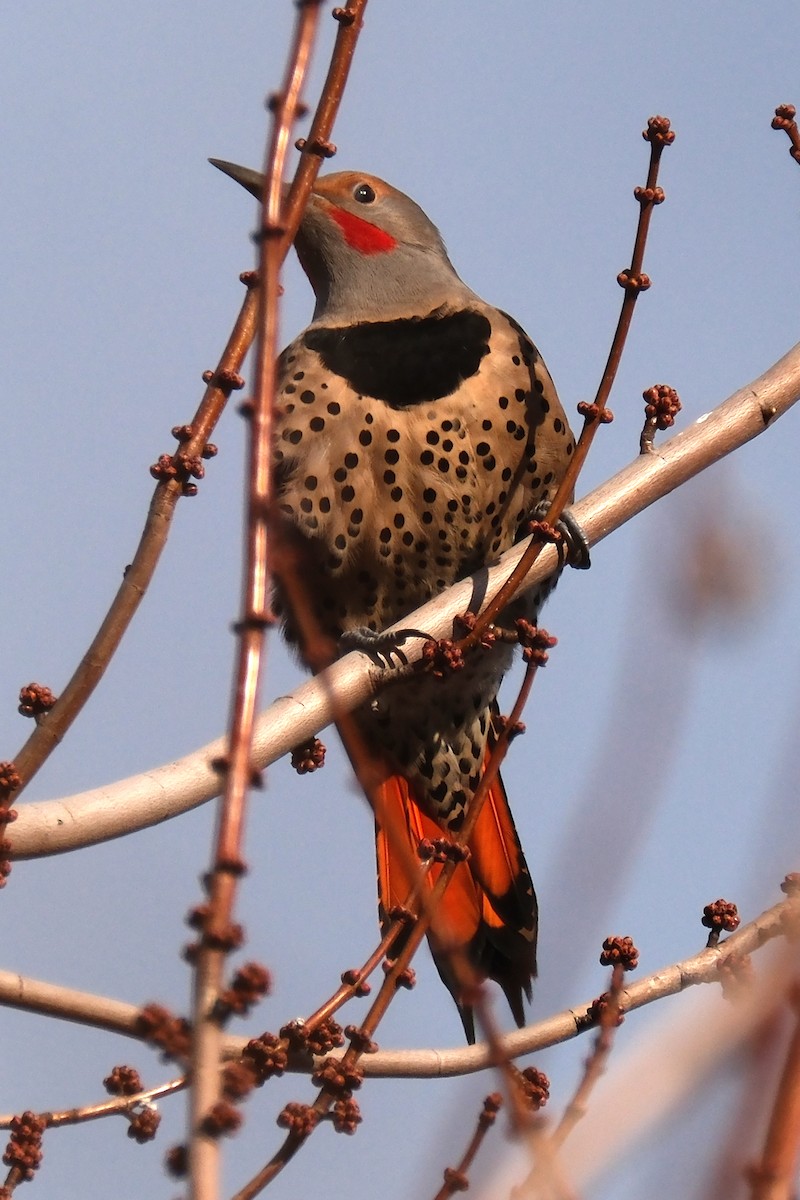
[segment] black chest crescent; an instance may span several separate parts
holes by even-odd
[[[304,338],[306,347],[318,353],[326,369],[339,376],[358,394],[371,396],[397,409],[437,400],[452,394],[464,381],[477,373],[484,356],[490,352],[491,325],[486,316],[466,308],[458,312],[380,322],[361,323],[346,327],[309,329]]]

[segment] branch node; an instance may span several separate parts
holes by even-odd
[[[345,1027],[344,1033],[354,1047],[362,1053],[369,1054],[376,1053],[379,1047],[377,1043],[372,1040],[368,1031],[362,1027],[354,1025],[349,1025]]]
[[[648,275],[644,273],[634,273],[629,269],[625,269],[618,274],[617,279],[618,284],[630,295],[637,295],[641,292],[648,290],[651,286],[651,281]]]
[[[416,984],[416,973],[409,965],[397,975],[395,982],[395,988],[403,988],[407,990],[412,990]],[[395,968],[396,960],[387,958],[383,961],[382,968],[386,976]]]
[[[645,403],[645,421],[640,438],[640,453],[648,453],[653,451],[656,430],[664,431],[672,426],[677,415],[681,410],[681,403],[676,390],[667,384],[652,385],[642,393]]]
[[[465,664],[463,650],[451,639],[446,638],[438,640],[430,639],[425,642],[422,652],[421,659],[424,669],[428,670],[434,677],[442,679],[447,675],[463,669]]]
[[[232,370],[221,368],[215,371],[209,370],[203,372],[202,378],[205,383],[217,387],[227,395],[236,390],[241,390],[245,385],[244,378],[238,373]]]
[[[201,1123],[201,1129],[204,1134],[214,1139],[235,1134],[242,1125],[244,1118],[242,1112],[226,1099],[214,1104],[207,1112]]]
[[[546,1105],[550,1097],[550,1081],[546,1074],[531,1066],[521,1071],[515,1078],[524,1101],[531,1112],[537,1112]]]
[[[3,1156],[3,1163],[18,1172],[21,1180],[30,1181],[41,1163],[42,1157],[42,1136],[46,1127],[46,1119],[27,1109],[20,1115],[13,1118],[10,1124],[11,1136]]]
[[[276,624],[276,618],[270,610],[263,610],[259,612],[250,612],[240,619],[233,623],[231,627],[234,634],[239,635],[252,631],[260,634]]]
[[[610,936],[605,939],[600,957],[600,964],[604,966],[615,966],[619,964],[625,972],[634,970],[638,967],[639,959],[639,953],[630,937]]]
[[[311,1106],[298,1102],[289,1102],[280,1113],[276,1121],[279,1126],[288,1130],[296,1137],[305,1138],[314,1130],[320,1118],[320,1114]]]
[[[240,878],[247,874],[248,868],[246,861],[240,857],[219,857],[216,861],[214,870],[218,873],[225,874],[236,878]]]
[[[287,232],[286,226],[281,221],[275,221],[265,220],[260,227],[251,234],[251,239],[255,245],[259,245],[262,241],[281,239]]]
[[[800,163],[800,130],[795,120],[796,114],[796,106],[789,104],[778,106],[775,110],[775,116],[772,121],[772,128],[785,131],[789,137],[791,143],[789,151],[794,160]]]
[[[20,689],[18,712],[23,716],[35,719],[38,723],[54,706],[57,699],[49,687],[32,682]]]
[[[367,980],[362,978],[358,970],[351,968],[341,973],[341,982],[352,989],[356,997],[363,997],[370,994],[371,987]]]
[[[650,187],[644,187],[638,186],[634,188],[634,196],[643,208],[647,204],[660,204],[664,202],[666,198],[663,190],[660,186]]]
[[[21,786],[22,780],[14,762],[9,760],[0,761],[0,793],[11,793],[16,790]],[[15,819],[16,815],[13,810],[5,810],[2,821],[9,822]]]
[[[291,751],[291,765],[296,772],[301,775],[312,773],[321,768],[325,765],[326,747],[317,737],[313,736]]]
[[[614,418],[613,412],[606,407],[594,403],[590,404],[586,402],[579,402],[576,407],[578,414],[584,418],[587,423],[597,421],[601,424],[609,424],[613,422]]]
[[[675,132],[671,130],[669,118],[656,115],[648,119],[647,127],[642,133],[644,140],[648,141],[654,149],[662,149],[666,146],[671,146],[675,139]]]
[[[295,143],[295,147],[298,151],[318,156],[323,159],[329,159],[335,156],[337,152],[337,147],[334,143],[321,139],[313,139],[309,140],[302,138],[298,138]]]

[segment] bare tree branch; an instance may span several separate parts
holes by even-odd
[[[651,504],[769,428],[800,399],[800,343],[758,378],[649,454],[641,456],[573,507],[592,546]],[[219,778],[209,765],[225,744],[220,740],[180,760],[106,787],[71,797],[21,806],[18,819],[11,829],[15,858],[26,858],[64,852],[145,828],[202,804],[219,793]],[[265,767],[331,722],[335,715],[357,706],[383,686],[395,672],[375,666],[364,654],[352,652],[286,697],[279,698],[258,720],[253,751],[255,764]],[[450,635],[454,616],[492,599],[524,552],[524,542],[503,556],[497,565],[454,586],[402,621],[402,628],[414,624],[436,638]],[[525,584],[534,587],[555,568],[556,551],[546,546]],[[412,641],[406,649],[410,664],[418,657],[422,646]]]
[[[693,956],[659,970],[622,988],[619,1005],[625,1014],[696,985],[719,982],[719,965],[732,955],[748,955],[783,934],[800,916],[800,897],[787,897],[743,926],[715,947],[707,947]],[[12,972],[0,971],[0,1005],[76,1022],[142,1040],[136,1025],[139,1006],[25,977]],[[380,1078],[444,1078],[471,1074],[496,1066],[496,1047],[485,1043],[453,1049],[433,1048],[376,1051],[360,1062],[365,1076]],[[505,1055],[515,1059],[571,1039],[591,1028],[586,1019],[589,1001],[503,1036],[499,1041]],[[744,1001],[736,1005],[720,1005],[718,1023],[738,1028],[742,1014],[752,1013],[752,1021],[763,1015],[764,988],[758,982]],[[226,1037],[224,1042],[226,1058],[240,1054],[250,1037]],[[313,1070],[312,1060],[305,1055],[290,1058],[287,1070],[308,1074]]]
[[[266,157],[258,251],[259,291],[254,394],[248,406],[246,525],[240,617],[236,625],[237,642],[227,749],[215,762],[224,785],[218,808],[210,868],[205,881],[206,901],[195,909],[201,932],[193,952],[192,1047],[189,1099],[189,1194],[192,1200],[215,1200],[219,1194],[220,1134],[214,1114],[221,1104],[220,1064],[222,1031],[214,1009],[223,985],[227,956],[236,944],[234,915],[239,881],[244,871],[242,841],[247,800],[255,779],[250,755],[267,630],[273,621],[269,603],[270,541],[268,534],[268,513],[272,490],[272,426],[275,388],[281,267],[288,249],[282,222],[282,191],[291,134],[302,110],[301,97],[319,27],[321,0],[309,0],[297,6],[294,31],[281,90],[270,102],[273,116]]]

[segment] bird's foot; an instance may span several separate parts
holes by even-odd
[[[408,660],[401,647],[409,638],[414,637],[429,641],[429,635],[417,629],[404,629],[391,632],[377,632],[364,626],[343,632],[339,641],[340,655],[353,651],[360,651],[366,654],[379,666],[386,668],[395,666],[392,656],[397,656],[397,665],[408,666]]]
[[[562,565],[569,565],[576,569],[586,570],[591,566],[589,542],[584,530],[573,514],[571,508],[565,508],[555,524],[555,528],[561,535],[562,541],[558,544],[559,556],[563,556]],[[534,508],[534,519],[541,522],[546,517],[549,507],[549,500],[543,500]]]

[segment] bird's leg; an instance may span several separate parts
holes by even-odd
[[[561,566],[569,565],[576,569],[587,569],[591,566],[589,542],[583,529],[573,514],[571,508],[565,508],[555,524],[555,528],[562,536],[562,541],[557,544]],[[547,514],[550,502],[544,498],[533,510],[534,521],[543,521]]]
[[[430,640],[430,635],[419,630],[411,628],[388,632],[375,631],[365,627],[359,627],[344,632],[339,639],[340,655],[353,651],[360,651],[368,655],[376,664],[385,668],[394,666],[391,655],[397,655],[398,665],[408,666],[408,660],[401,647],[410,637],[417,637],[426,641]]]

